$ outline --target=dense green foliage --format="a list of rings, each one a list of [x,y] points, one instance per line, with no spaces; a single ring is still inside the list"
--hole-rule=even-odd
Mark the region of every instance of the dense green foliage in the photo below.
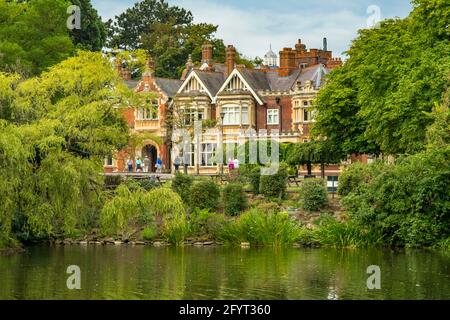
[[[450,236],[450,196],[448,192],[448,184],[450,180],[449,160],[450,156],[450,147],[442,148],[399,159],[396,164],[377,164],[346,171],[343,176],[355,176],[355,171],[360,171],[363,178],[357,183],[346,183],[343,203],[353,221],[363,228],[367,228],[381,237],[383,242],[391,245],[419,247],[436,245]],[[352,181],[344,177],[344,181]]]
[[[81,30],[76,29],[72,30],[70,34],[74,45],[79,49],[95,51],[101,51],[106,42],[106,28],[102,20],[97,11],[92,7],[91,0],[70,0],[71,3],[80,7],[81,13]]]
[[[2,189],[0,238],[6,242],[17,238],[21,240],[74,236],[84,233],[98,224],[98,213],[101,209],[103,200],[103,179],[99,174],[102,169],[103,158],[127,143],[128,129],[116,106],[120,106],[120,99],[132,96],[118,79],[108,62],[100,54],[88,53],[81,53],[76,57],[71,58],[53,67],[38,78],[20,81],[18,76],[13,74],[0,74],[0,98],[1,102],[0,117],[0,184]]]
[[[248,202],[247,197],[242,185],[238,184],[227,184],[223,189],[223,193],[222,200],[225,214],[232,216],[236,216],[237,215],[247,208]]]
[[[259,190],[261,174],[261,167],[260,167],[256,165],[244,165],[246,164],[239,166],[238,173],[239,171],[238,179],[240,183],[249,184],[250,184],[252,193],[257,194],[259,194]]]
[[[0,71],[15,72],[25,76],[34,75],[38,74],[53,65],[60,62],[73,54],[73,45],[66,24],[67,15],[66,11],[70,4],[67,0],[49,0],[13,1],[0,0]]]
[[[394,19],[383,21],[380,28],[367,29],[359,31],[359,37],[353,41],[352,46],[348,52],[349,57],[344,66],[333,71],[328,79],[327,84],[319,94],[316,105],[318,110],[317,122],[314,129],[316,133],[325,137],[345,154],[380,153],[393,155],[419,152],[424,149],[426,129],[433,121],[428,115],[436,103],[440,102],[449,82],[450,62],[450,39],[448,26],[450,7],[449,1],[435,0],[413,0],[414,10],[406,19]]]
[[[192,176],[186,175],[179,173],[177,173],[172,181],[172,190],[176,192],[181,198],[182,200],[185,204],[189,204],[190,198],[190,190],[194,180]]]
[[[281,163],[278,170],[275,174],[269,175],[262,175],[260,179],[260,185],[259,189],[261,194],[268,197],[283,199],[286,197],[287,186],[288,172],[287,164]]]
[[[327,193],[325,187],[324,181],[320,179],[306,179],[302,184],[299,191],[300,195],[300,200],[301,206],[304,210],[313,211],[318,211],[324,207],[328,202]]]
[[[220,201],[220,189],[213,181],[209,179],[204,180],[196,181],[190,189],[190,195],[189,202],[191,208],[215,210],[218,206]]]
[[[218,233],[218,237],[223,241],[233,244],[239,244],[242,242],[248,242],[252,245],[269,246],[278,247],[294,243],[298,238],[301,230],[298,224],[290,219],[289,214],[282,212],[275,212],[265,213],[256,209],[252,209],[235,220],[224,224]]]
[[[325,177],[325,164],[334,164],[338,163],[345,158],[345,157],[341,150],[333,145],[330,141],[324,140],[315,140],[310,142],[297,144],[290,146],[285,153],[286,162],[291,165],[306,165],[308,174],[310,177],[312,173],[312,164],[320,164],[323,178]]]

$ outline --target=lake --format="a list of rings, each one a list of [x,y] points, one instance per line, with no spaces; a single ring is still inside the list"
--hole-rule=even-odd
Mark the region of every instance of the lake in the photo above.
[[[450,252],[436,251],[361,249],[354,250],[326,249],[250,249],[215,247],[155,248],[151,247],[111,246],[36,246],[27,248],[26,252],[9,256],[0,256],[0,299],[154,299],[158,300],[201,299],[256,299],[281,300],[376,299],[450,299]],[[381,290],[371,290],[367,289],[367,268],[372,265],[379,266],[381,271]],[[70,265],[80,266],[81,274],[81,290],[68,290],[66,282],[71,275],[65,272]]]

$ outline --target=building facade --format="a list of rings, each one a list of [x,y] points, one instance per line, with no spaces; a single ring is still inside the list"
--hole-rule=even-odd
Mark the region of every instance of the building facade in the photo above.
[[[226,63],[217,63],[212,60],[213,54],[211,44],[205,43],[202,49],[202,59],[200,67],[196,68],[189,57],[181,79],[165,79],[153,77],[150,71],[145,73],[141,81],[127,83],[137,92],[156,92],[157,98],[152,102],[151,113],[141,108],[130,108],[125,115],[133,131],[156,135],[158,141],[146,140],[134,147],[134,153],[140,157],[147,156],[153,160],[159,155],[163,161],[166,172],[173,171],[173,156],[179,155],[188,160],[189,172],[197,174],[216,174],[222,169],[215,156],[219,144],[241,144],[243,141],[240,136],[241,131],[252,130],[259,132],[264,129],[268,136],[275,134],[279,143],[302,143],[310,140],[310,129],[315,117],[313,103],[329,72],[343,63],[339,58],[333,58],[332,52],[327,50],[326,38],[324,41],[324,49],[307,49],[300,39],[295,47],[282,49],[279,54],[279,67],[275,61],[277,57],[271,50],[265,55],[265,61],[262,66],[252,69],[236,64],[236,49],[231,45],[226,48]],[[203,128],[200,141],[196,141],[181,150],[171,142],[168,136],[168,127],[172,129],[183,128],[192,132],[195,121],[203,123]],[[108,170],[117,171],[124,170],[125,155],[118,155]]]

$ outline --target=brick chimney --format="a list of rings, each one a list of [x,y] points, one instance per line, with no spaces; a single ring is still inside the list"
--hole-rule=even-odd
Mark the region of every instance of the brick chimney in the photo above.
[[[296,63],[296,51],[295,51],[291,48],[284,48],[280,53],[280,63],[279,74],[281,77],[285,77],[290,75],[292,71],[296,69],[297,68]]]
[[[236,55],[236,50],[233,45],[228,45],[226,52],[226,61],[227,71],[227,75],[230,75],[233,71],[235,67]]]
[[[209,42],[205,42],[202,47],[202,65],[206,63],[209,65],[213,64],[212,63],[213,51],[213,46]]]

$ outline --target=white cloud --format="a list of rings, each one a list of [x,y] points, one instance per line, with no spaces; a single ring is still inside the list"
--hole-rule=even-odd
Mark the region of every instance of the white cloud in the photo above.
[[[274,51],[278,51],[284,47],[293,47],[299,38],[309,48],[322,48],[323,37],[328,37],[328,50],[333,50],[335,55],[338,56],[349,47],[351,41],[356,35],[358,29],[365,26],[366,20],[365,16],[358,16],[352,12],[345,10],[330,12],[311,11],[287,13],[278,13],[271,10],[260,8],[249,10],[225,4],[220,4],[205,0],[173,0],[169,3],[181,6],[192,11],[196,22],[208,22],[219,26],[217,37],[224,39],[225,44],[234,44],[245,56],[263,56],[268,50],[271,43]]]

